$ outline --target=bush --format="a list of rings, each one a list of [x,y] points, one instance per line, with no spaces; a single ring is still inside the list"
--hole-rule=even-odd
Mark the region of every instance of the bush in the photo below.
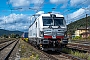
[[[90,60],[90,56],[86,59],[89,60]]]
[[[82,38],[80,36],[76,36],[72,39],[76,40]]]
[[[90,58],[89,53],[83,53],[78,51],[74,51],[70,49],[63,48],[62,51],[64,52],[72,55],[80,58],[90,60]]]

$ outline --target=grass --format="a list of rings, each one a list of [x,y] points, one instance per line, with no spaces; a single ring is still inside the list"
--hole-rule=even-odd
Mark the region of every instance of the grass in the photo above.
[[[29,46],[26,44],[27,43],[21,40],[20,41],[20,45],[19,46],[21,49],[20,53],[21,57],[21,59],[19,60],[39,60],[40,56],[36,53],[32,47],[31,48],[29,44]]]
[[[71,49],[63,48],[62,51],[64,52],[72,55],[83,59],[90,60],[90,56],[89,53],[84,53],[77,51],[72,51]]]

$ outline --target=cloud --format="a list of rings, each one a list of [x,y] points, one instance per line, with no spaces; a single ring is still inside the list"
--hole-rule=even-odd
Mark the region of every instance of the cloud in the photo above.
[[[81,9],[83,8],[80,9],[76,11],[71,14],[70,13],[71,19],[77,17],[82,14],[85,13],[85,9]]]
[[[54,4],[54,3],[58,3],[60,1],[58,0],[50,0],[50,2]]]
[[[62,4],[61,8],[65,8],[67,5],[69,0],[50,0],[50,3],[55,4]]]
[[[66,3],[68,1],[64,0],[50,0],[51,3],[55,4],[59,3],[58,4],[62,3]]]
[[[41,4],[45,1],[43,0],[36,0],[38,1],[34,0],[10,0],[9,3],[12,4],[13,7],[30,7],[31,4],[35,6],[40,6],[40,4]]]
[[[10,27],[8,27],[4,29],[9,30],[16,31],[14,30],[22,31],[26,31],[27,30],[28,32],[29,25],[25,23],[17,23],[12,25],[8,24],[6,25]]]
[[[44,3],[44,0],[10,0],[9,3],[10,5],[11,3],[12,7],[16,8],[17,11],[17,8],[19,8],[19,7],[23,9],[18,9],[18,10],[24,11],[25,10],[29,10],[30,7],[32,11],[33,9],[35,12],[39,11],[42,7]]]
[[[4,16],[0,17],[0,26],[2,29],[11,30],[16,30],[23,31],[28,30],[30,23],[30,19],[29,18],[30,16],[22,14],[16,14],[14,13],[7,16]]]
[[[56,11],[52,11],[52,13],[61,14],[60,12]]]
[[[34,0],[31,0],[31,3],[34,4],[41,4],[45,1],[43,0],[36,0],[38,1]]]
[[[44,11],[40,11],[35,14],[44,14]]]
[[[90,5],[90,0],[70,0],[71,7],[72,6],[78,6],[87,5],[85,6]]]
[[[34,0],[31,0],[31,4],[33,4],[33,7],[37,13],[41,8],[42,8],[44,4],[44,0],[36,0],[38,1]]]
[[[3,16],[2,19],[3,20],[7,23],[9,24],[10,23],[14,23],[12,22],[19,21],[20,23],[20,20],[24,19],[26,16],[22,14],[18,14],[13,13],[13,14],[8,15],[10,16]]]
[[[10,2],[14,8],[15,7],[25,6],[29,6],[30,5],[30,1],[28,0],[10,0]]]
[[[85,9],[89,11],[87,12],[90,13],[90,5]]]
[[[73,22],[80,19],[85,17],[86,13],[86,10],[82,8],[80,8],[80,9],[74,12],[69,14],[66,16],[67,22],[68,25],[70,22]],[[67,16],[68,16],[68,17],[67,18]]]

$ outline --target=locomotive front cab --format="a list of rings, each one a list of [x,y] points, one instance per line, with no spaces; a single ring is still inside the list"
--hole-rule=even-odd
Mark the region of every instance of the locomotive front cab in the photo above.
[[[66,34],[67,28],[66,27],[66,23],[63,16],[59,17],[61,16],[58,17],[54,14],[50,14],[50,16],[42,16],[43,24],[43,31],[40,31],[40,36],[43,37],[42,43],[44,48],[47,48],[47,47],[51,49],[52,50],[54,50],[50,48],[57,48],[55,49],[62,47],[68,43],[67,35]],[[42,46],[42,45],[41,44],[41,46]],[[48,49],[48,50],[49,50],[50,49]]]

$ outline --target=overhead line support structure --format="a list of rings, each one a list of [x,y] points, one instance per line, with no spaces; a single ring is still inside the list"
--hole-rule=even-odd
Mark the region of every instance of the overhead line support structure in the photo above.
[[[89,14],[86,14],[86,41],[87,39],[87,15]]]

